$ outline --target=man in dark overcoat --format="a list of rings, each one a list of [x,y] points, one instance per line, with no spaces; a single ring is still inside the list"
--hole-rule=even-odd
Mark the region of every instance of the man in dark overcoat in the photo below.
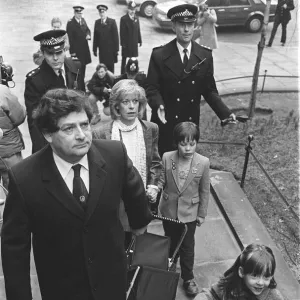
[[[104,63],[109,70],[114,74],[114,64],[117,60],[119,48],[119,37],[116,22],[114,19],[107,17],[107,13],[108,7],[105,5],[98,5],[97,8],[99,12],[100,17],[101,18],[95,21],[94,29],[93,50],[94,56],[98,57],[97,56],[97,49],[99,49],[99,63]]]
[[[213,64],[212,51],[200,46],[192,40],[194,28],[195,16],[198,7],[188,4],[177,6],[169,10],[168,17],[172,19],[173,29],[176,34],[176,38],[165,45],[153,49],[149,65],[147,77],[147,96],[152,112],[151,121],[158,124],[160,133],[158,146],[160,155],[167,151],[173,150],[172,141],[172,133],[176,124],[185,121],[191,121],[199,126],[200,108],[200,100],[202,95],[215,112],[220,119],[228,118],[231,113],[227,106],[222,102],[217,90],[213,74]]]
[[[138,57],[138,46],[142,46],[142,41],[139,20],[135,13],[136,11],[136,5],[134,1],[130,1],[128,4],[128,10],[127,14],[121,17],[120,22],[120,41],[122,49],[121,74],[125,74],[126,59],[132,57]]]
[[[77,91],[65,89],[57,89],[46,92],[35,112],[35,122],[49,143],[45,148],[14,166],[9,172],[9,195],[5,204],[1,237],[3,270],[7,300],[32,300],[30,281],[30,252],[32,243],[34,257],[42,299],[69,300],[100,300],[104,299],[125,300],[127,283],[126,255],[124,249],[124,232],[119,219],[120,198],[122,198],[134,234],[138,235],[143,233],[152,216],[148,208],[143,182],[138,172],[127,155],[125,146],[119,141],[98,140],[92,142],[92,134],[90,124],[92,112],[85,96]]]
[[[281,41],[281,45],[284,46],[286,41],[286,31],[287,25],[291,19],[291,15],[290,11],[294,9],[295,8],[293,0],[278,0],[278,3],[276,7],[274,23],[269,41],[267,45],[269,47],[271,47],[275,36],[279,25],[281,24],[282,28]]]
[[[64,48],[64,36],[67,32],[64,30],[50,30],[35,36],[34,40],[40,42],[40,47],[44,57],[45,58],[40,66],[27,74],[25,84],[25,90],[24,94],[29,131],[32,143],[32,154],[44,147],[47,143],[42,134],[41,134],[33,123],[32,113],[38,104],[42,96],[50,89],[67,87],[70,89],[76,89],[84,91],[84,84],[83,77],[81,73],[81,65],[79,61],[71,58],[67,58]]]
[[[88,41],[91,40],[91,33],[89,28],[85,20],[82,16],[84,7],[80,6],[74,6],[74,17],[68,21],[66,28],[67,33],[69,38],[70,47],[69,51],[72,57],[77,57],[81,63],[82,67],[82,72],[83,80],[85,77],[86,65],[91,63],[91,56]]]

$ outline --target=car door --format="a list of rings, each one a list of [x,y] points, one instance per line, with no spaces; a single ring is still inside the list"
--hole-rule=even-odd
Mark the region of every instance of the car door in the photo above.
[[[223,26],[227,24],[227,17],[229,5],[229,0],[207,0],[206,5],[207,3],[208,7],[214,9],[217,15],[217,24],[221,26]]]
[[[228,22],[230,22],[230,25],[244,25],[248,17],[251,12],[252,8],[250,0],[228,0],[229,4],[227,10],[227,14]]]

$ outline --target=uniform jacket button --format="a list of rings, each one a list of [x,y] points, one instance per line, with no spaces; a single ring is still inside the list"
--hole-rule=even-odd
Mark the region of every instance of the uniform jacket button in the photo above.
[[[191,99],[191,102],[194,102],[194,99]]]
[[[178,81],[178,84],[182,83],[180,82],[182,81]]]
[[[192,120],[192,117],[189,117],[189,120]]]
[[[88,263],[91,264],[92,264],[92,259],[90,258],[88,258]]]
[[[178,119],[178,116],[176,114],[175,118]]]
[[[192,81],[192,84],[196,83],[194,82],[196,81]]]
[[[177,98],[177,101],[180,102],[180,98]]]

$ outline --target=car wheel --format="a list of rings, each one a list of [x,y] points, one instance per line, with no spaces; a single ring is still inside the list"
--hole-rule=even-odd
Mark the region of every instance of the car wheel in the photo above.
[[[140,14],[145,17],[151,18],[153,14],[153,9],[156,4],[156,2],[152,1],[148,1],[144,2],[141,6],[140,10]]]
[[[252,16],[248,21],[246,25],[247,30],[252,33],[255,33],[260,31],[262,27],[263,23],[263,18],[262,16],[254,15],[256,16]]]

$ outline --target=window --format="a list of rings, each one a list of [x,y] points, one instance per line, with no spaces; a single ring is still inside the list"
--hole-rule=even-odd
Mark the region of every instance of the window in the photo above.
[[[233,6],[241,6],[250,5],[248,0],[230,0],[230,5]]]

